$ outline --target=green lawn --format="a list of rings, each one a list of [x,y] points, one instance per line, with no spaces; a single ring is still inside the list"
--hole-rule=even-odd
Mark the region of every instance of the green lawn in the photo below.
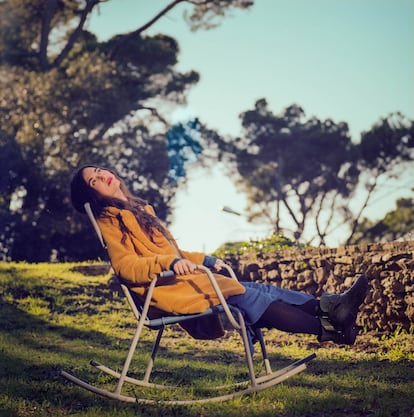
[[[310,363],[307,370],[264,392],[222,403],[187,406],[142,405],[121,403],[92,394],[63,379],[59,370],[67,370],[86,380],[102,387],[114,387],[114,380],[91,367],[88,362],[93,359],[119,370],[125,358],[135,324],[123,297],[108,288],[108,276],[85,276],[72,270],[75,264],[26,264],[0,263],[0,416],[20,417],[27,416],[100,416],[222,416],[380,417],[414,417],[414,334],[405,332],[396,332],[391,335],[364,333],[353,347],[320,346],[311,336],[290,335],[275,331],[266,332],[265,336],[274,368],[281,367],[312,352],[316,352],[317,358]],[[179,329],[167,330],[155,368],[154,375],[158,381],[166,381],[184,386],[186,380],[192,378],[197,388],[234,381],[238,377],[247,377],[239,336],[230,332],[223,340],[207,342],[193,340]],[[136,366],[146,353],[139,351],[134,359],[131,370],[139,372]],[[182,399],[194,394],[182,388],[177,394],[177,398]],[[144,341],[147,346],[154,333],[146,332]],[[130,388],[129,395],[141,395],[138,391]]]

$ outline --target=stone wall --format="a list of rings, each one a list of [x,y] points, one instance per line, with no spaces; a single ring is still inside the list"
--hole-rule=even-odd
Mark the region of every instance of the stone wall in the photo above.
[[[227,260],[238,272],[241,280],[267,282],[281,287],[303,291],[319,296],[324,292],[341,292],[348,288],[359,274],[364,274],[368,276],[371,288],[358,319],[358,324],[368,330],[391,331],[401,327],[408,330],[413,327],[414,315],[414,241],[339,247],[335,249],[321,248],[302,250],[284,250],[271,255],[257,257],[253,259],[245,256],[240,258]]]

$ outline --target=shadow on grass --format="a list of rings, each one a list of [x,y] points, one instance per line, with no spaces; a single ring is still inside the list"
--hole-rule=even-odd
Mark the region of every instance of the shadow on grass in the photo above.
[[[60,278],[50,278],[48,281],[44,280],[40,280],[36,277],[27,277],[15,276],[12,281],[5,281],[3,289],[3,293],[7,293],[13,300],[22,300],[28,297],[38,298],[48,303],[49,310],[57,314],[63,314],[72,315],[76,314],[80,311],[90,314],[99,313],[99,307],[108,302],[123,301],[124,297],[120,286],[113,281],[91,284],[84,282],[81,284]]]
[[[64,380],[60,375],[61,368],[72,371],[78,376],[100,386],[115,388],[115,380],[104,376],[98,371],[89,367],[88,362],[92,358],[110,366],[121,367],[129,346],[129,340],[121,341],[97,331],[85,331],[66,326],[55,325],[22,311],[15,306],[0,299],[0,410],[0,416],[17,417],[31,415],[79,415],[89,409],[94,409],[97,415],[106,416],[120,414],[124,416],[170,416],[197,417],[201,415],[219,416],[294,416],[321,417],[334,415],[351,417],[410,416],[414,408],[413,397],[414,387],[413,382],[414,364],[406,360],[392,362],[372,356],[365,360],[316,359],[309,364],[308,370],[265,392],[229,403],[190,407],[157,405],[151,406],[120,403],[91,394]],[[210,383],[225,382],[231,368],[231,377],[244,379],[247,374],[240,349],[236,351],[215,342],[209,347],[195,343],[190,347],[185,347],[186,339],[179,334],[176,338],[171,338],[169,343],[177,344],[176,352],[161,346],[154,373],[157,380],[183,385],[188,383],[188,378]],[[282,348],[270,356],[275,369],[288,365],[292,360]],[[131,370],[136,371],[135,363],[145,356],[142,351],[138,351]],[[146,339],[142,341],[144,350],[149,351],[151,343]]]
[[[113,342],[104,335],[98,332],[84,332],[77,329],[54,325],[25,312],[0,298],[0,409],[4,416],[38,415],[35,409],[39,410],[41,404],[48,404],[54,408],[62,401],[64,387],[60,375],[61,364],[87,362],[88,351],[81,349],[74,349],[71,345],[72,341],[81,342],[91,341],[99,345],[109,345]],[[59,415],[59,414],[52,412],[49,415]],[[74,399],[79,398],[77,394],[70,402]]]
[[[29,402],[36,404],[45,404],[52,409],[60,407],[71,411],[100,404],[113,402],[92,395],[61,378],[60,371],[64,369],[85,380],[92,379],[91,383],[100,384],[107,384],[109,379],[115,388],[116,380],[109,378],[103,378],[101,372],[88,366],[90,359],[95,359],[119,371],[125,359],[129,346],[129,340],[120,341],[97,331],[83,331],[72,327],[55,325],[21,310],[14,305],[0,299],[0,349],[1,353],[0,364],[0,409],[7,410],[7,416],[20,416],[14,410],[21,404]],[[211,357],[204,358],[198,351],[194,361],[187,355],[178,358],[165,347],[160,347],[159,358],[153,377],[161,381],[168,381],[177,385],[188,383],[187,378],[214,380],[226,377],[225,367],[220,373],[215,369],[207,369],[202,361],[211,362]],[[147,353],[151,349],[152,341],[144,340],[140,344]],[[229,359],[232,355],[230,351],[221,350],[219,356]],[[141,360],[145,355],[138,351],[135,359]],[[130,376],[143,377],[132,371]],[[12,399],[11,405],[6,404]],[[151,332],[154,337],[157,332]]]

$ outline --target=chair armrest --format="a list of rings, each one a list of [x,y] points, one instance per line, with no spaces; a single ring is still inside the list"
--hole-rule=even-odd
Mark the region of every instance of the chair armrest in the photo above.
[[[126,284],[121,282],[120,285],[134,314],[137,320],[144,320],[144,324],[149,324],[149,319],[147,317],[153,292],[159,275],[154,278],[151,282],[150,286],[148,287],[148,291],[143,304],[140,312],[138,309],[136,303],[131,293],[130,287]]]
[[[239,281],[236,275],[230,265],[227,264],[220,260],[219,259],[218,265],[223,268],[227,270],[230,276],[237,281]]]
[[[239,324],[235,319],[232,314],[230,309],[214,276],[210,269],[202,265],[195,265],[196,269],[202,270],[207,273],[208,276],[217,295],[225,313],[229,321],[234,328],[238,330],[241,328]],[[221,266],[226,268],[230,273],[232,279],[236,279],[238,281],[235,275],[233,270],[227,265],[223,263]]]

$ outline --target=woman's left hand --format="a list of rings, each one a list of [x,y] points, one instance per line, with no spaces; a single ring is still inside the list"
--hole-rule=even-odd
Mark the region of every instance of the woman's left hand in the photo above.
[[[224,263],[221,259],[217,259],[216,264],[215,262],[214,268],[216,271],[220,271],[222,268],[222,264]]]
[[[195,269],[195,267],[194,263],[193,263],[187,259],[181,259],[175,263],[173,268],[175,273],[178,275],[183,275],[193,273]]]

